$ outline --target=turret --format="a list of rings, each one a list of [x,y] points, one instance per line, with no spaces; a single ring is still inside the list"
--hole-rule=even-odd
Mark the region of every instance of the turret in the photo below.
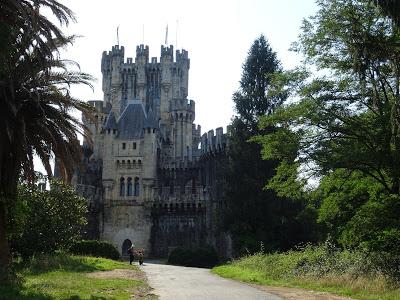
[[[102,87],[104,94],[104,99],[106,103],[111,103],[113,109],[118,115],[119,111],[121,96],[121,82],[122,84],[121,70],[124,60],[124,47],[117,45],[112,47],[112,50],[108,52],[103,52],[102,59],[101,68],[103,75]]]
[[[170,101],[172,98],[172,75],[171,71],[173,62],[173,47],[172,45],[168,47],[161,46],[160,68],[161,70],[161,89],[160,106],[161,118],[162,122],[168,122],[168,117]]]
[[[188,53],[187,51],[182,49],[181,51],[177,50],[176,53],[176,61],[180,74],[178,74],[180,79],[180,83],[179,81],[180,87],[180,97],[185,98],[188,96],[188,83],[189,75],[190,61],[188,57]]]
[[[143,102],[141,103],[145,103],[146,99],[146,82],[147,84],[146,77],[146,64],[148,63],[149,57],[149,47],[142,44],[139,46],[137,46],[136,51],[136,56],[135,61],[137,68],[137,76],[136,78],[137,92],[136,96]]]

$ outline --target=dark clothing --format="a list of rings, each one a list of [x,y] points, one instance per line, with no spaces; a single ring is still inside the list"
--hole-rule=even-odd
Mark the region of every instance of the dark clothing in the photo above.
[[[134,253],[133,248],[131,248],[128,250],[130,263],[131,265],[134,260]]]

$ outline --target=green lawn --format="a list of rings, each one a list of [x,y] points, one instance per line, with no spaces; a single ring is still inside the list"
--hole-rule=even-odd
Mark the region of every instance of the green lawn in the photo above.
[[[339,253],[324,253],[324,250],[310,248],[303,251],[291,251],[286,253],[276,254],[257,254],[245,257],[227,264],[213,268],[212,272],[226,278],[230,278],[251,283],[269,286],[279,286],[303,288],[309,290],[330,292],[339,295],[350,297],[355,299],[372,300],[400,300],[400,283],[396,283],[378,274],[373,274],[368,271],[368,262],[363,260],[356,254],[347,253],[343,252]]]
[[[17,266],[17,273],[20,278],[20,283],[14,286],[0,286],[0,299],[14,300],[35,299],[41,300],[48,299],[69,299],[73,300],[84,299],[114,299],[119,300],[131,298],[137,288],[141,288],[146,287],[146,283],[140,280],[126,279],[98,279],[87,277],[88,273],[98,271],[105,271],[117,269],[128,269],[137,270],[137,266],[131,266],[126,263],[100,258],[78,256],[62,255],[56,255],[54,256],[44,256],[33,259],[28,266]]]

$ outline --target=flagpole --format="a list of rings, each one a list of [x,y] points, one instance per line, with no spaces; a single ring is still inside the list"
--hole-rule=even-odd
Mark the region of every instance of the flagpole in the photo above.
[[[117,27],[117,44],[119,47],[119,24]]]

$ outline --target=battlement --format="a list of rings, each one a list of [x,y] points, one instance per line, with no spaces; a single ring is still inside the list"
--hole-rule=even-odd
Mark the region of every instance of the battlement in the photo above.
[[[181,50],[176,50],[176,60],[177,62],[185,60],[188,60],[188,51],[187,51],[183,49]]]
[[[197,128],[195,124],[192,124],[192,136],[195,138],[200,138],[201,134],[201,126],[199,125],[197,125]]]
[[[214,130],[211,130],[201,136],[201,156],[212,154],[225,151],[227,143],[227,134],[223,132],[223,129],[224,128],[220,127],[215,129],[215,133],[214,135]]]
[[[135,62],[147,63],[149,60],[149,46],[145,46],[142,44],[141,44],[136,47],[136,55]]]
[[[195,112],[195,102],[194,100],[180,99],[175,99],[171,101],[171,111],[182,110],[189,110],[187,111]]]
[[[116,46],[112,46],[112,50],[111,51],[110,50],[108,54],[112,56],[120,56],[124,57],[124,46],[114,45]]]
[[[168,57],[173,61],[173,45],[167,46],[165,46],[161,45],[161,58]]]

